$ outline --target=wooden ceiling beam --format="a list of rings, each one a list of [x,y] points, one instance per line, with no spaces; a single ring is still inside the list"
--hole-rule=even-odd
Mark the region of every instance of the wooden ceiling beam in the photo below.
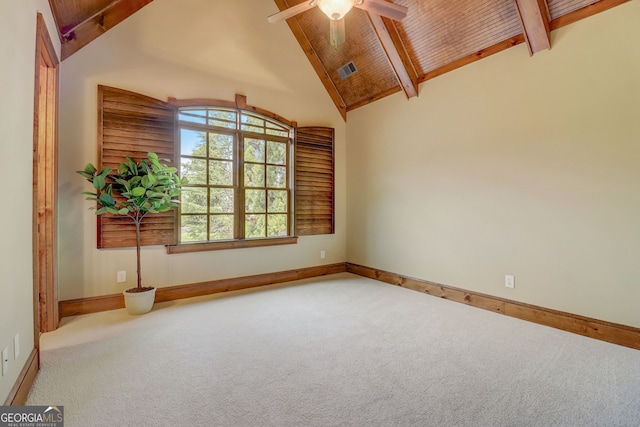
[[[295,17],[287,19],[287,23],[321,81],[343,118],[346,122],[347,107],[345,102],[331,78],[322,61],[318,55]],[[276,4],[281,11],[289,7],[289,5],[286,0],[274,0]]]
[[[106,7],[80,23],[62,33],[60,29],[62,47],[61,56],[63,60],[70,56],[89,43],[149,3],[154,0],[115,0]]]
[[[418,95],[418,78],[412,63],[395,25],[392,21],[374,13],[367,13],[372,26],[384,50],[399,83],[408,98],[414,97]]]
[[[531,56],[541,50],[546,50],[551,48],[550,33],[550,17],[546,0],[514,0],[522,26],[525,39],[529,52]]]

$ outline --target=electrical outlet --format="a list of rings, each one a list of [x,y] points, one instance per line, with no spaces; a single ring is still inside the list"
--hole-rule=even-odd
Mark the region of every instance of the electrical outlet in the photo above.
[[[17,360],[20,354],[20,348],[19,333],[15,333],[17,334],[14,337],[14,360]]]
[[[325,259],[326,255],[325,251],[323,250],[321,250],[320,253],[320,257],[321,259]]]
[[[513,289],[514,287],[515,289],[515,277],[512,275],[505,275],[505,287]]]
[[[8,373],[9,365],[9,354],[8,347],[5,347],[2,351],[1,355],[2,361],[2,376],[6,375]]]
[[[126,282],[126,271],[118,271],[117,274],[117,283],[121,283]]]

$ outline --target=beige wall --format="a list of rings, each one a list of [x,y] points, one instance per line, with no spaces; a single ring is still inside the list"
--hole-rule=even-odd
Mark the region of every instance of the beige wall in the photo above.
[[[553,33],[553,49],[529,58],[523,45],[422,84],[420,97],[408,102],[398,94],[349,114],[349,133],[286,25],[270,25],[262,18],[276,11],[273,4],[253,1],[157,0],[64,62],[61,67],[59,214],[59,298],[64,299],[110,294],[133,284],[135,265],[133,250],[95,250],[95,220],[79,192],[86,188],[74,171],[96,158],[96,84],[107,84],[157,97],[206,97],[232,100],[237,92],[248,96],[249,102],[300,123],[333,126],[337,131],[337,235],[300,238],[299,245],[167,256],[162,247],[144,248],[143,265],[146,283],[163,286],[349,261],[503,297],[640,327],[640,225],[640,167],[640,26],[640,3],[631,2]],[[0,180],[11,183],[12,209],[1,211],[4,244],[0,245],[0,352],[6,345],[11,352],[9,373],[0,378],[0,402],[4,401],[33,348],[31,183],[34,51],[36,12],[42,12],[60,52],[47,0],[5,0],[0,3],[0,57],[9,59],[0,70],[0,90],[11,102],[0,105],[0,153],[5,161]],[[516,290],[504,289],[504,274],[516,275]],[[127,285],[114,283],[117,270],[128,270]],[[20,357],[13,359],[13,336],[20,334]],[[349,227],[347,235],[347,179],[349,184]],[[319,260],[319,250],[327,251],[327,260]]]
[[[346,261],[346,245],[345,124],[285,23],[272,25],[265,18],[278,10],[274,3],[251,0],[212,1],[208,0],[156,0],[140,11],[63,62],[61,73],[60,159],[59,182],[60,205],[59,226],[59,294],[61,300],[117,293],[135,284],[135,249],[96,250],[95,217],[88,210],[89,204],[79,192],[87,190],[88,184],[73,172],[97,160],[96,90],[98,83],[134,91],[164,100],[168,98],[212,98],[233,101],[236,93],[247,95],[248,103],[279,114],[302,125],[322,125],[335,127],[337,132],[336,189],[337,222],[336,235],[301,237],[296,245],[175,255],[167,255],[163,246],[144,248],[142,254],[143,279],[146,285],[167,286],[299,268]],[[115,283],[118,270],[127,270],[127,284]],[[320,259],[320,250],[326,250],[326,259]]]
[[[422,84],[419,98],[408,101],[401,95],[395,95],[348,114],[348,261],[457,287],[619,323],[640,327],[640,24],[640,2],[634,1],[553,32],[552,49],[530,58],[524,44]],[[504,275],[515,275],[516,288],[511,291],[504,286]]]
[[[0,182],[4,183],[5,208],[0,211],[0,222],[3,226],[0,247],[0,269],[2,276],[0,283],[0,352],[7,346],[9,351],[9,372],[0,378],[0,405],[3,404],[34,346],[33,335],[33,305],[32,194],[33,124],[36,18],[38,11],[43,14],[53,42],[59,53],[59,44],[56,39],[55,26],[46,0],[2,0],[0,4],[0,56],[2,63],[0,70],[0,88],[4,101],[0,106],[0,157],[3,161],[0,170]],[[19,358],[14,358],[14,337],[19,332]]]

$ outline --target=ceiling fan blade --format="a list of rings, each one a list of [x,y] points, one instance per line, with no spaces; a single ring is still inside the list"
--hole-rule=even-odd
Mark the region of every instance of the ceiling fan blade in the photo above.
[[[316,6],[316,0],[309,0],[284,10],[277,13],[273,14],[268,17],[268,21],[271,23],[275,23],[284,20],[288,19],[298,14],[308,10]]]
[[[406,17],[408,11],[407,7],[388,2],[384,0],[356,0],[355,7],[365,10],[393,20],[400,21]]]
[[[330,19],[330,42],[332,46],[336,47],[341,44],[345,42],[345,20],[343,19],[336,20]]]

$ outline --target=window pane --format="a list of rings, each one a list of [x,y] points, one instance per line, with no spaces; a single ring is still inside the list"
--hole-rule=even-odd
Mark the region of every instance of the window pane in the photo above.
[[[287,190],[268,190],[268,212],[286,213],[288,209],[287,208]]]
[[[206,184],[206,161],[199,159],[181,158],[181,163],[180,176],[188,178],[188,184]]]
[[[236,122],[236,112],[234,111],[220,110],[209,110],[209,117],[212,118],[230,121]]]
[[[183,188],[181,207],[181,241],[187,242],[232,240],[238,238],[262,238],[288,235],[290,199],[288,168],[291,130],[288,126],[275,120],[255,114],[224,107],[219,108],[187,107],[178,112],[180,123],[180,175],[188,179],[189,184]],[[238,220],[243,220],[244,235],[239,237]],[[243,202],[239,205],[236,196],[241,197]],[[241,181],[244,188],[237,187]]]
[[[206,132],[190,130],[186,129],[181,129],[180,139],[181,151],[181,155],[189,155],[205,157],[206,155]]]
[[[268,214],[268,237],[283,236],[287,236],[287,214]]]
[[[211,222],[210,227],[210,233],[209,240],[230,240],[234,238],[233,231],[234,215],[212,215],[210,218]]]
[[[208,124],[212,126],[216,126],[221,127],[232,129],[236,129],[236,114],[234,111],[216,110],[209,110],[209,119]]]
[[[181,242],[207,241],[206,216],[202,215],[181,215]]]
[[[286,130],[286,129],[283,125],[275,123],[271,121],[266,121],[266,127],[270,129],[282,130]]]
[[[267,163],[283,165],[286,164],[286,144],[284,143],[273,141],[267,141]]]
[[[265,215],[247,215],[245,218],[245,232],[246,238],[253,238],[266,237],[266,220]]]
[[[267,166],[267,187],[278,188],[286,188],[286,167],[276,166]]]
[[[250,164],[245,164],[245,187],[264,187],[264,173],[265,169],[264,165]]]
[[[234,192],[232,188],[210,188],[210,213],[234,213]]]
[[[242,123],[246,123],[252,125],[258,126],[260,127],[264,127],[265,123],[266,122],[262,119],[258,117],[250,115],[244,114],[242,114],[241,119]]]
[[[246,212],[251,213],[264,213],[266,210],[266,190],[245,190],[245,202]]]
[[[179,120],[182,121],[195,123],[206,124],[206,110],[189,110],[188,111],[184,111],[179,114]]]
[[[211,126],[221,127],[225,128],[234,129],[236,128],[236,124],[235,122],[231,122],[213,119],[209,119],[207,123]]]
[[[266,133],[269,135],[279,136],[284,137],[289,137],[289,133],[288,131],[284,131],[271,129],[267,129]]]
[[[207,213],[207,189],[205,188],[183,187],[181,197],[181,213]]]
[[[244,138],[244,151],[245,149],[244,157],[245,161],[252,162],[256,162],[263,163],[265,160],[265,141],[251,138]]]
[[[246,125],[242,125],[241,128],[244,131],[250,132],[263,134],[265,133],[264,128],[260,127]]]
[[[209,157],[213,158],[222,159],[233,160],[233,136],[224,134],[210,133],[209,136]]]
[[[233,186],[233,167],[232,162],[228,161],[214,161],[209,161],[209,175],[210,185],[224,185]]]

